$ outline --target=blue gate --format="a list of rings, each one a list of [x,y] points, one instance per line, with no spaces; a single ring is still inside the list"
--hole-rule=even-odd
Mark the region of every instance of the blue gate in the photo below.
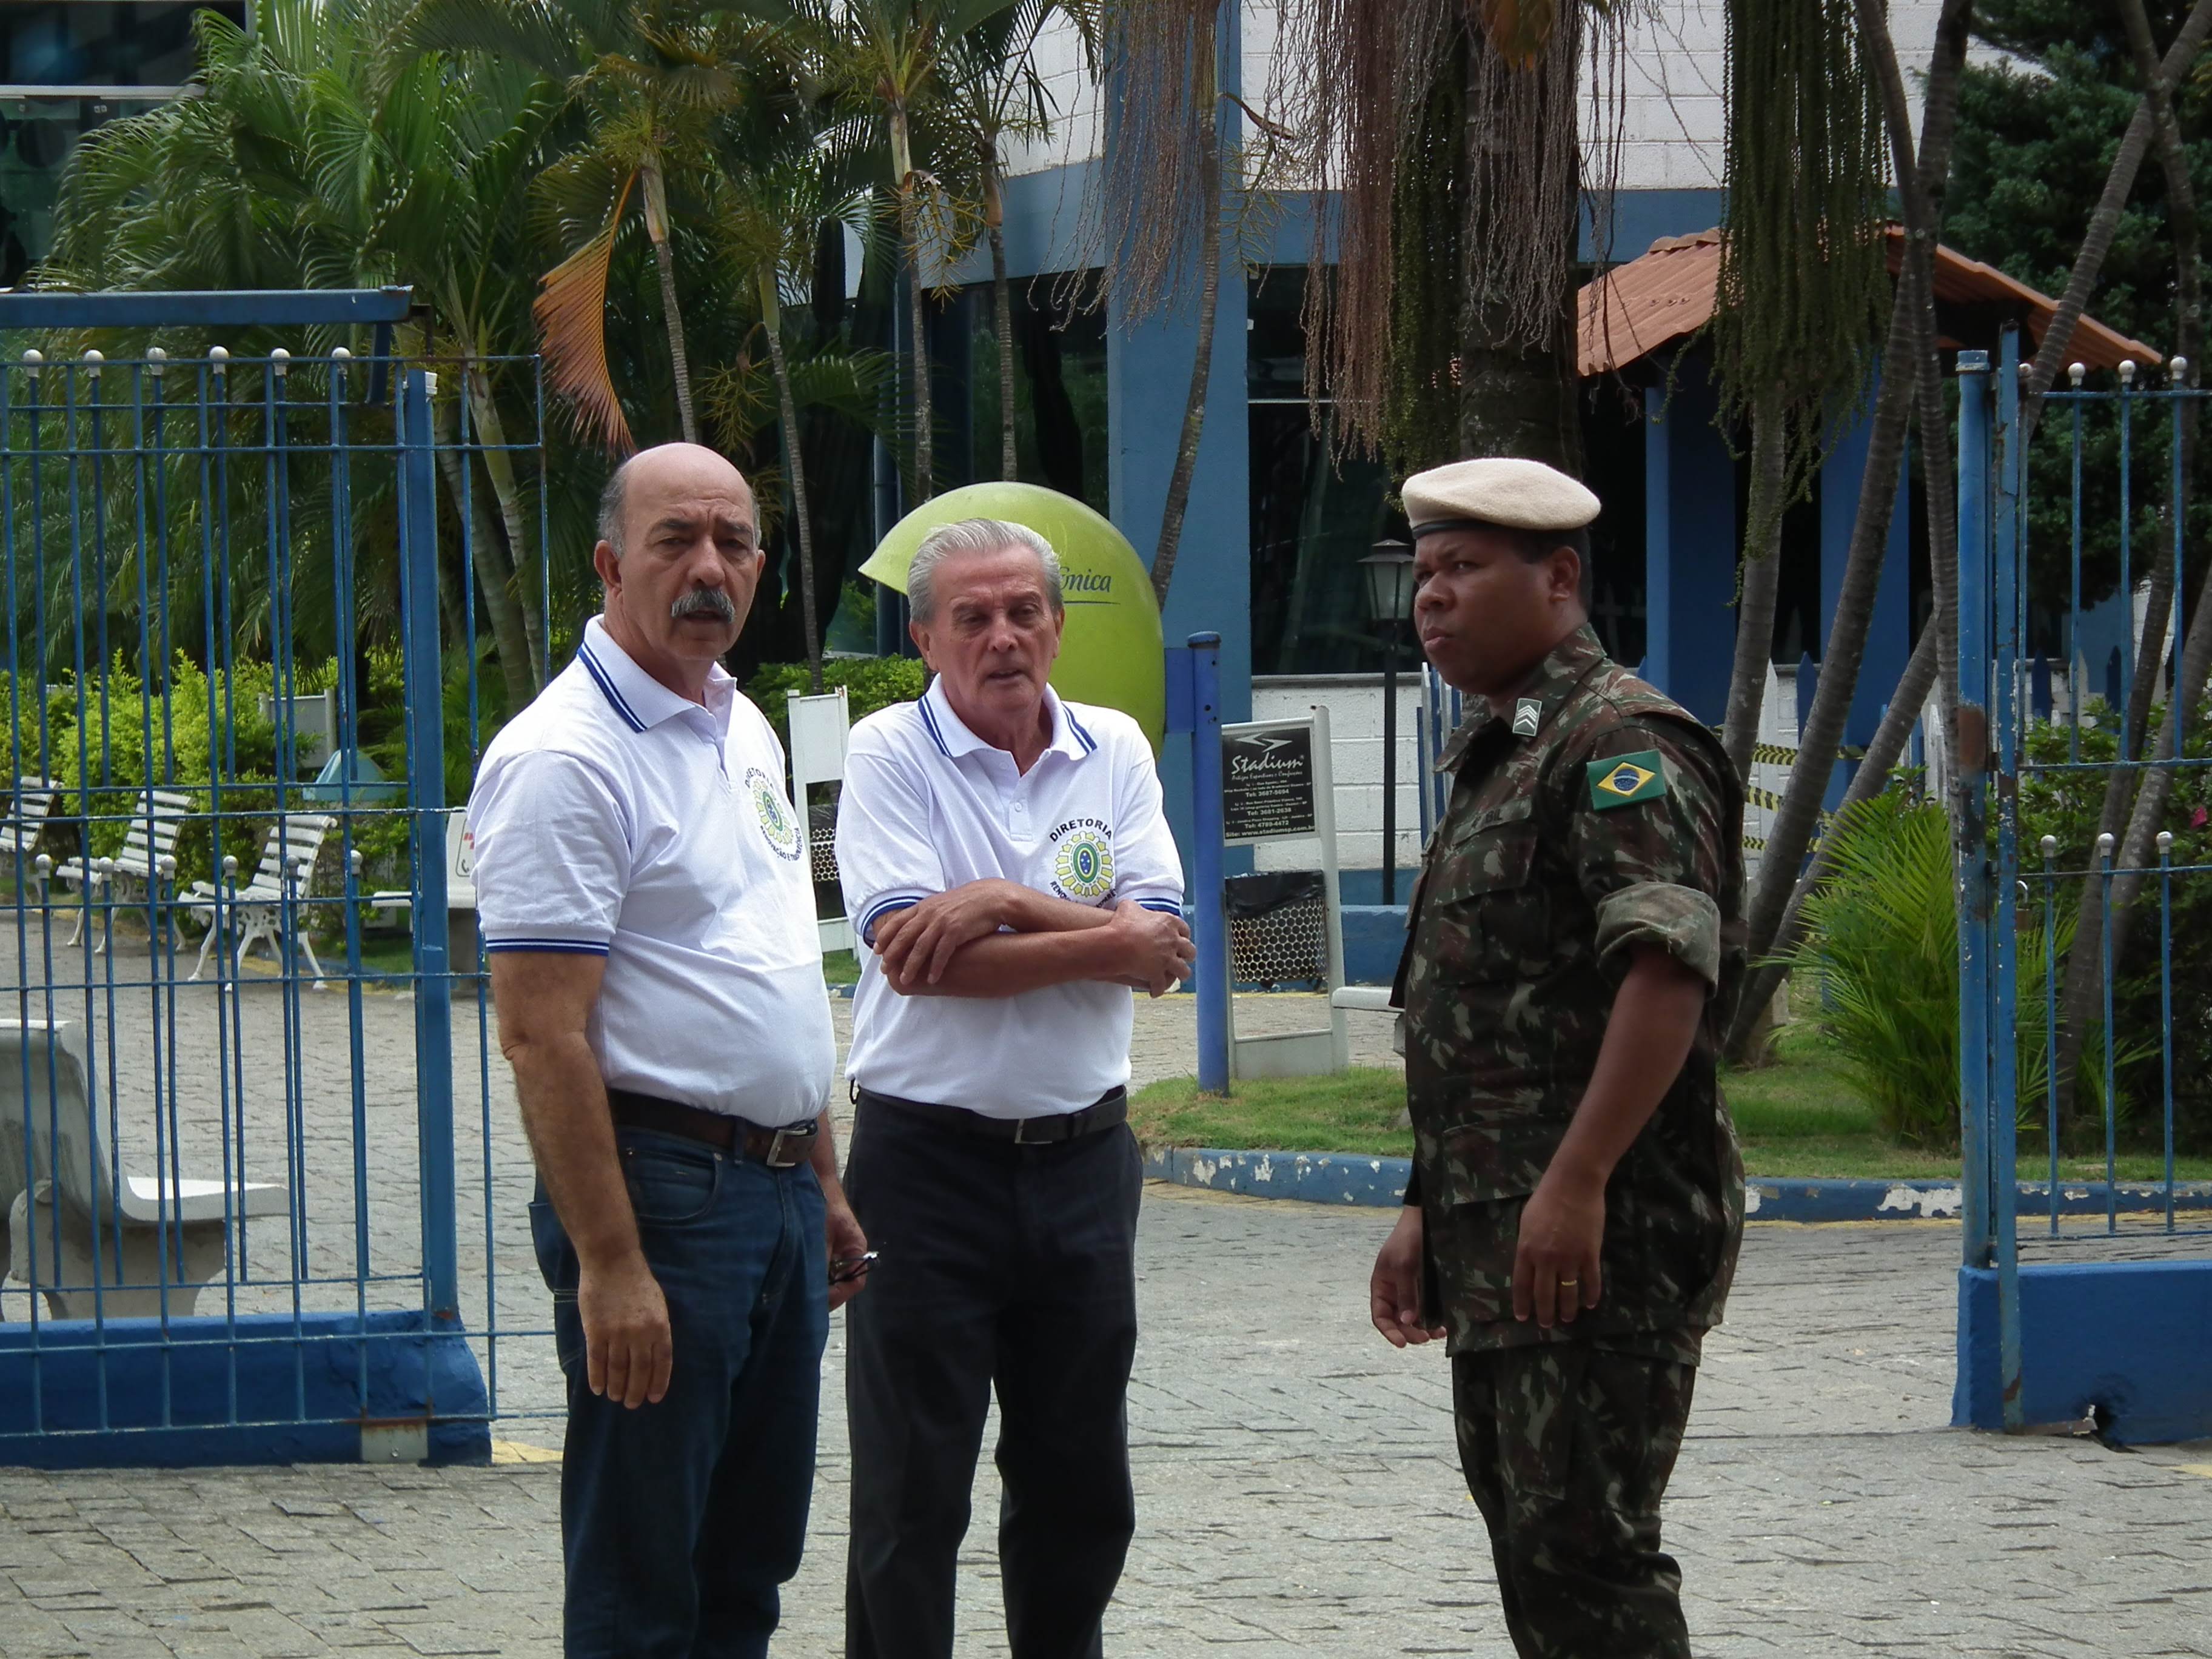
[[[2183,641],[2204,565],[2191,547],[2184,427],[2206,399],[2176,359],[2162,387],[2139,386],[2134,364],[2099,386],[2076,365],[2033,428],[2024,419],[2018,333],[2008,329],[1997,354],[1960,353],[1960,714],[1954,817],[1958,842],[1965,1260],[1960,1279],[1956,1422],[1995,1429],[2091,1423],[2115,1440],[2179,1440],[2212,1434],[2212,1243],[2203,1187],[2179,1179],[2178,1143],[2212,1139],[2212,1066],[2197,1057],[2212,1034],[2212,992],[2174,944],[2212,923],[2212,722],[2168,718],[2182,685]],[[2072,1072],[2063,994],[2075,956],[2095,973]],[[2176,626],[2142,637],[2142,592],[2150,574],[2172,584]],[[2120,833],[2099,832],[2107,790],[2125,804]]]
[[[6,600],[7,813],[0,830],[0,1462],[49,1464],[483,1457],[494,1416],[558,1406],[554,1377],[529,1378],[501,1404],[501,1343],[515,1335],[550,1370],[541,1291],[528,1284],[527,1160],[501,1076],[495,1089],[461,805],[484,727],[479,616],[509,623],[501,666],[535,686],[550,668],[541,388],[535,362],[435,363],[394,348],[428,331],[405,290],[295,294],[0,295],[0,581]],[[501,1329],[501,1293],[536,1328]]]

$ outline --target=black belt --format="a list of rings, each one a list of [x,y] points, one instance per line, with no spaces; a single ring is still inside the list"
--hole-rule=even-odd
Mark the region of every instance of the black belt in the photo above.
[[[763,1127],[732,1115],[621,1089],[609,1088],[606,1091],[611,1115],[617,1124],[700,1141],[732,1157],[744,1157],[774,1168],[790,1168],[810,1159],[817,1132],[817,1121],[776,1129]]]
[[[1027,1145],[1063,1142],[1122,1125],[1127,1118],[1127,1090],[1117,1086],[1089,1106],[1075,1112],[1019,1118],[996,1117],[958,1107],[889,1097],[856,1085],[852,1095],[857,1103],[884,1105],[972,1136]]]

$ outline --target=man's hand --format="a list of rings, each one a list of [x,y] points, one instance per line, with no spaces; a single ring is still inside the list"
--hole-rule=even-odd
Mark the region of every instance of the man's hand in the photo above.
[[[1180,917],[1147,908],[1133,900],[1119,903],[1108,931],[1115,934],[1126,957],[1123,981],[1157,998],[1173,989],[1176,984],[1191,975],[1196,952],[1189,932]]]
[[[1557,1158],[1525,1204],[1521,1216],[1512,1283],[1515,1319],[1526,1322],[1533,1316],[1541,1328],[1573,1323],[1579,1308],[1596,1309],[1601,1296],[1601,1257],[1606,1213],[1604,1182],[1563,1169]]]
[[[828,1259],[831,1262],[863,1256],[868,1249],[866,1235],[849,1205],[841,1194],[828,1200],[825,1230]],[[866,1288],[866,1273],[842,1282],[833,1282],[829,1287],[829,1307],[834,1312]]]
[[[641,1255],[635,1255],[611,1271],[580,1267],[577,1299],[586,1335],[587,1380],[592,1392],[634,1409],[644,1403],[659,1403],[667,1393],[672,1369],[672,1337],[664,1295]]]
[[[1424,1216],[1419,1205],[1403,1206],[1397,1223],[1379,1251],[1370,1278],[1370,1319],[1376,1328],[1394,1346],[1401,1348],[1444,1337],[1448,1333],[1442,1326],[1424,1326],[1421,1322],[1420,1297],[1424,1234]]]
[[[982,879],[928,896],[912,907],[895,912],[876,923],[873,945],[887,978],[903,993],[915,984],[938,984],[960,947],[997,933],[1008,921],[1002,890],[1009,884]]]

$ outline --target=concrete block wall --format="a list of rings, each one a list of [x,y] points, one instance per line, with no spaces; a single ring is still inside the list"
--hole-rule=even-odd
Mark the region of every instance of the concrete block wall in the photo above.
[[[1252,718],[1259,720],[1299,718],[1318,703],[1329,710],[1340,868],[1376,870],[1382,865],[1382,692],[1381,675],[1334,675],[1306,677],[1255,677]],[[1415,719],[1421,698],[1419,672],[1407,672],[1398,677],[1396,763],[1397,860],[1401,902],[1421,852]],[[1287,842],[1255,848],[1256,866],[1261,870],[1312,867],[1311,843]]]

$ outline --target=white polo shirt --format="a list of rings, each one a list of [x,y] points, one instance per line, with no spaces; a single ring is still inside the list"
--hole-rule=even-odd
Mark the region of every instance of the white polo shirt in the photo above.
[[[1048,689],[1053,741],[1024,775],[1010,754],[979,738],[954,714],[939,683],[917,702],[896,705],[863,720],[851,732],[836,843],[845,902],[863,947],[847,1075],[877,1093],[1016,1119],[1079,1111],[1128,1080],[1134,994],[1127,987],[1097,982],[1060,984],[999,999],[899,995],[866,946],[878,921],[927,896],[979,879],[1005,878],[1073,902],[1109,908],[1127,899],[1178,915],[1183,884],[1150,746],[1134,720],[1114,709],[1065,702]]]
[[[468,809],[480,922],[488,951],[584,952],[607,957],[603,988],[588,1021],[587,1037],[606,1084],[780,1127],[812,1119],[825,1105],[834,1070],[834,1042],[810,882],[787,788],[783,751],[770,726],[718,665],[711,671],[703,708],[659,684],[637,665],[593,617],[575,659],[487,748]]]

